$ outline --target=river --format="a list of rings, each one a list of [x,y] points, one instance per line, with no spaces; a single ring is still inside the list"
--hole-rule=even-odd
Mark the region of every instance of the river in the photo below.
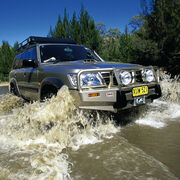
[[[139,113],[135,112],[128,112],[120,113],[115,117],[108,113],[103,112],[85,111],[81,111],[74,106],[72,97],[70,95],[68,90],[65,86],[59,91],[58,95],[50,100],[43,103],[37,102],[30,104],[17,97],[11,95],[7,93],[7,88],[0,87],[0,180],[44,179],[52,180],[69,179],[85,180],[92,179],[102,180],[125,179],[134,180],[145,179],[149,180],[154,179],[171,180],[180,178],[180,89],[179,82],[171,80],[167,78],[161,82],[164,96],[146,107],[140,109]]]

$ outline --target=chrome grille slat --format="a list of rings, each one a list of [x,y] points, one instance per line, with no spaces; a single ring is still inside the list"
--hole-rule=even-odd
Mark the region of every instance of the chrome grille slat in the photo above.
[[[143,70],[131,70],[130,72],[134,79],[134,81],[130,84],[135,84],[144,83]],[[109,86],[110,80],[110,72],[101,72],[101,74],[107,86],[108,84]],[[113,85],[118,85],[117,81],[114,74],[113,75]]]
[[[138,82],[143,82],[142,71],[143,70],[137,70],[139,71],[135,71],[135,81]]]
[[[101,74],[107,86],[108,84],[109,86],[110,80],[110,72],[101,72]],[[113,75],[113,85],[117,85],[118,84],[116,80],[114,73]]]

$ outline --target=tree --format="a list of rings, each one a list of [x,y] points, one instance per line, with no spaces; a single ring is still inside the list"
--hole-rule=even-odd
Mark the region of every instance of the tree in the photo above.
[[[89,27],[90,17],[87,11],[87,9],[86,11],[82,5],[81,9],[79,23],[80,21],[80,29],[81,43],[87,45],[87,42],[89,38],[89,33],[88,35],[89,31]]]
[[[71,37],[70,34],[71,30],[70,32],[70,24],[66,9],[66,7],[64,11],[63,25],[63,30],[64,30],[63,34],[63,38],[69,39]]]
[[[98,51],[100,50],[101,43],[101,39],[99,31],[96,29],[96,26],[93,18],[91,18],[89,24],[89,33],[88,31],[89,35],[88,46],[92,48],[91,49]]]
[[[13,48],[15,52],[19,47],[19,43],[16,41],[14,44]]]
[[[3,76],[3,78],[4,80],[4,77],[8,77],[8,75],[10,71],[12,64],[15,54],[15,52],[14,48],[13,48],[8,44],[9,43],[4,41],[3,40],[2,45],[0,49],[0,74],[1,80]],[[16,44],[15,45],[16,47]]]
[[[132,51],[131,53],[133,58],[137,62],[146,65],[155,65],[162,66],[166,68],[166,70],[170,70],[170,67],[175,66],[174,71],[171,67],[171,73],[178,72],[178,68],[180,74],[180,63],[178,63],[180,51],[180,36],[179,32],[180,28],[180,0],[142,0],[142,10],[141,14],[136,16],[131,19],[130,24],[132,28],[132,41],[133,39],[132,47]]]
[[[64,12],[64,16],[62,21],[60,14],[54,30],[51,27],[48,36],[53,37],[61,38],[65,38],[67,39],[71,38],[77,41],[77,43],[85,45],[90,48],[94,50],[99,51],[101,43],[101,39],[100,34],[97,28],[96,27],[94,20],[88,13],[86,9],[82,6],[81,9],[79,18],[76,17],[76,13],[74,11],[72,19],[69,20],[66,10],[65,8]]]
[[[99,31],[101,36],[105,36],[106,34],[107,33],[105,24],[101,22],[100,22],[96,24],[96,27]]]
[[[49,32],[47,36],[49,37],[53,37],[53,39],[56,35],[55,32],[52,27],[51,25],[50,28]]]
[[[133,62],[132,55],[131,56],[132,52],[131,54],[132,50],[132,35],[129,34],[127,24],[125,27],[125,33],[120,36],[119,41],[119,48],[118,46],[119,52],[119,59],[123,62]]]
[[[137,16],[133,16],[129,22],[129,24],[132,28],[132,31],[133,33],[138,30],[143,26],[144,22],[144,16],[142,15],[135,15]]]
[[[61,16],[59,15],[57,23],[55,27],[55,31],[52,33],[54,33],[54,37],[59,38],[64,38],[65,35],[63,34],[65,34],[64,31],[63,23],[61,19]]]
[[[180,1],[178,0],[151,0],[151,4],[148,4],[146,0],[142,0],[145,8],[143,8],[143,14],[145,18],[145,22],[144,26],[146,31],[147,37],[147,38],[153,41],[158,44],[157,45],[159,52],[159,60],[158,64],[160,64],[164,66],[166,66],[171,63],[173,55],[179,53],[180,51],[180,36],[179,32],[180,28]]]
[[[72,20],[70,22],[70,26],[71,26],[70,30],[71,38],[75,40],[77,43],[81,43],[80,32],[80,25],[78,20],[77,19],[75,11],[73,14]]]
[[[120,36],[120,30],[117,28],[110,28],[108,31],[108,35],[115,37]]]

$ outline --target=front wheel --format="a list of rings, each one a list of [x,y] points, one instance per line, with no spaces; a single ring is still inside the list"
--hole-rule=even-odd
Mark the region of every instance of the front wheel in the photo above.
[[[53,98],[52,97],[57,95],[57,89],[55,87],[51,86],[47,86],[43,88],[41,97],[41,101],[45,101],[47,99]]]
[[[14,94],[14,95],[19,97],[20,96],[17,88],[15,84],[13,83],[11,83],[10,86],[10,93]]]

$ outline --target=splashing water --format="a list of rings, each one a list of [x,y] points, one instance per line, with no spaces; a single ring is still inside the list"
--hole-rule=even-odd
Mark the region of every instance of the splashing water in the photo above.
[[[160,83],[162,91],[162,95],[161,99],[165,101],[176,103],[180,103],[180,85],[179,76],[174,77],[176,78],[171,78],[171,75],[170,75],[165,72],[161,75],[162,79],[162,81]]]
[[[135,121],[137,122],[136,123],[144,125],[147,125],[156,128],[161,128],[167,126],[167,124],[170,120],[168,119],[179,121],[180,113],[180,104],[179,106],[180,100],[180,85],[179,78],[178,76],[173,79],[169,77],[172,77],[166,73],[161,74],[162,80],[160,83],[162,91],[162,98],[161,96],[160,100],[156,100],[151,104],[149,104],[146,108],[145,113],[142,113],[139,119]]]
[[[105,113],[100,113],[93,111],[81,111],[75,107],[73,100],[69,92],[67,87],[63,87],[58,93],[57,96],[45,101],[44,103],[36,102],[30,103],[24,103],[21,98],[8,94],[0,97],[0,173],[0,179],[65,179],[71,179],[70,175],[73,164],[69,162],[68,153],[69,149],[76,150],[81,146],[87,144],[93,144],[101,141],[105,138],[111,138],[113,134],[119,131],[119,130]],[[171,80],[169,75],[164,74],[161,84],[163,97],[162,98],[147,106],[143,114],[141,110],[140,117],[135,122],[139,124],[151,126],[157,128],[161,128],[167,125],[168,120],[179,119],[180,115],[180,91],[178,78]]]
[[[5,95],[0,95],[0,115],[5,113],[9,113],[15,108],[23,106],[24,102],[22,99],[18,97],[11,94],[7,94]]]
[[[5,100],[1,101],[1,112],[6,111],[4,112],[14,111],[10,116],[2,116],[0,122],[0,154],[4,152],[3,157],[7,157],[8,160],[1,164],[0,171],[2,172],[0,175],[0,179],[7,177],[10,179],[27,179],[38,179],[42,178],[44,179],[48,178],[53,179],[70,179],[71,166],[72,164],[68,161],[68,157],[65,152],[69,148],[77,150],[81,145],[86,144],[100,142],[102,138],[108,137],[113,133],[117,132],[118,130],[109,118],[104,116],[103,118],[97,113],[93,113],[81,111],[76,108],[73,102],[73,99],[70,94],[67,87],[63,87],[58,93],[57,96],[45,101],[44,103],[34,102],[31,104],[24,104],[20,102],[19,98],[15,98],[11,95],[6,95],[7,103],[11,102],[13,104],[6,105]],[[15,166],[16,171],[13,170]]]

